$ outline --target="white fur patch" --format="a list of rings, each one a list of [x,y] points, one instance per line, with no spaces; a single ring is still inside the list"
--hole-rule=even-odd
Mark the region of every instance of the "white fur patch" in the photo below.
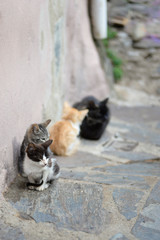
[[[77,136],[79,134],[80,130],[80,123],[73,123],[71,120],[70,122],[73,128],[77,130]]]
[[[23,168],[24,172],[27,176],[33,173],[40,172],[44,171],[46,167],[46,165],[45,167],[43,163],[43,165],[38,162],[32,161],[31,158],[30,160],[26,154],[24,161],[24,166]]]
[[[43,156],[43,159],[39,162],[31,161],[33,160],[29,159],[27,155],[25,156],[24,165],[24,176],[27,177],[28,177],[29,182],[34,183],[34,179],[42,177],[43,183],[41,186],[36,188],[38,191],[42,191],[47,188],[48,188],[49,184],[48,185],[47,181],[53,180],[58,178],[60,174],[60,172],[57,174],[54,173],[54,167],[56,163],[56,159],[52,158],[51,160],[50,158],[51,163],[51,167],[48,166],[49,160],[50,159],[45,157],[47,156]]]

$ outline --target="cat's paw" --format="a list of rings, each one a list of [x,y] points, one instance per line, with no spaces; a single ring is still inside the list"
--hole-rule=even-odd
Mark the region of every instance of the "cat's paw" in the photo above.
[[[49,183],[48,183],[41,185],[41,186],[36,188],[37,191],[43,191],[45,189],[49,187]]]
[[[45,189],[45,185],[44,184],[42,185],[41,186],[36,188],[37,191],[43,191]]]
[[[45,184],[45,189],[49,187],[51,185],[48,183]]]

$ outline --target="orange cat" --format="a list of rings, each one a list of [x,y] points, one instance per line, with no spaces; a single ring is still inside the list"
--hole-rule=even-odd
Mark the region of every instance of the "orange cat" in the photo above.
[[[64,106],[64,108],[62,120],[57,122],[51,127],[49,131],[50,133],[50,137],[53,141],[51,145],[50,146],[51,151],[57,155],[65,156],[69,156],[73,154],[77,149],[79,144],[79,140],[78,136],[80,131],[80,125],[86,114],[87,114],[88,110],[82,110],[80,111],[76,109],[71,107],[65,101]]]

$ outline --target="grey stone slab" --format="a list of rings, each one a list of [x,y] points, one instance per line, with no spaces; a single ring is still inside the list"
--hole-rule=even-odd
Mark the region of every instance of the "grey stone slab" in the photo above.
[[[138,142],[123,140],[116,140],[112,142],[108,147],[104,148],[105,149],[108,151],[115,151],[119,150],[121,151],[125,151],[129,152],[127,151],[132,151],[138,146]]]
[[[146,125],[141,123],[137,124],[138,123],[133,124],[127,123],[123,123],[111,122],[111,126],[118,128],[119,128],[120,133],[122,138],[123,138],[127,141],[138,142],[142,142],[151,144],[155,145],[160,146],[160,132],[158,129],[154,129]]]
[[[111,103],[111,108],[112,116],[113,116],[120,120],[126,121],[126,123],[142,123],[144,124],[148,122],[159,121],[160,117],[160,106],[150,106],[144,107],[146,106],[141,106],[137,107],[137,106],[134,107],[120,106],[112,104]]]
[[[117,234],[110,238],[109,240],[128,240],[128,238],[127,238],[121,233],[117,233]]]
[[[61,176],[62,178],[80,180],[87,181],[97,183],[101,183],[109,185],[120,185],[129,186],[134,188],[135,187],[139,189],[148,189],[149,187],[149,185],[148,185],[143,177],[136,176],[132,176],[125,174],[121,175],[117,174],[109,174],[101,169],[97,168],[96,168],[91,172],[87,173],[87,172],[74,171],[70,170],[62,170]],[[99,173],[99,170],[102,170],[103,172],[104,173]],[[98,171],[97,173],[93,173],[97,171],[96,170]]]
[[[126,6],[126,1],[124,1],[125,3],[125,5],[119,6],[114,6],[114,9],[113,7],[111,12],[110,10],[109,17],[109,21],[110,23],[114,23],[112,20],[118,16],[122,16],[123,17],[127,16],[129,9],[127,5]]]
[[[89,174],[86,172],[79,172],[73,169],[74,170],[61,170],[61,178],[70,179],[80,180],[84,180],[84,178]]]
[[[155,1],[151,1],[151,4],[149,8],[149,15],[150,17],[155,19],[156,18],[160,20],[160,5],[159,1],[153,0]]]
[[[104,158],[99,156],[96,156],[92,154],[85,152],[80,152],[80,151],[69,157],[62,157],[56,156],[56,160],[57,159],[59,164],[61,168],[66,168],[64,167],[71,168],[81,167],[96,166],[105,165],[107,162],[108,161]]]
[[[142,162],[144,163],[125,164],[123,164],[115,166],[108,166],[101,169],[103,171],[107,171],[109,173],[123,174],[137,176],[160,176],[160,162],[154,162],[148,163]]]
[[[117,206],[120,213],[125,216],[127,220],[131,220],[133,218],[137,216],[137,208],[138,204],[141,199],[143,195],[143,192],[139,191],[132,190],[128,189],[114,189],[113,194],[113,198]]]
[[[136,4],[128,4],[129,6],[129,10],[137,12],[143,15],[148,15],[149,14],[149,10],[147,6],[145,5],[147,4],[138,4],[134,3]]]
[[[18,210],[22,214],[26,214],[35,220],[37,223],[42,222],[49,222],[55,224],[57,228],[66,228],[70,230],[77,231],[81,231],[89,233],[93,233],[98,234],[103,230],[105,221],[110,221],[108,212],[103,208],[103,190],[102,186],[93,184],[67,183],[61,183],[57,182],[42,192],[28,190],[24,188],[24,183],[19,182],[17,178],[17,181],[13,184],[11,186],[9,190],[5,195],[6,200],[10,202],[12,206]]]
[[[143,221],[143,225],[145,228],[149,228],[153,230],[153,231],[155,230],[159,232],[160,235],[160,204],[150,204],[146,207],[144,207],[144,208],[141,212],[142,216],[143,216],[148,219],[144,222]]]
[[[155,204],[153,203],[160,204],[160,181],[158,181],[158,182],[153,189],[146,202],[145,206],[148,206],[150,204]]]
[[[148,0],[130,0],[127,2],[140,4],[144,3],[148,3],[150,1]]]
[[[158,216],[153,216],[154,212],[156,211],[158,215],[160,213],[159,209],[158,209],[154,206],[151,207],[153,208],[145,209],[146,213],[147,211],[147,216],[143,215],[140,214],[136,223],[132,229],[131,233],[137,238],[139,239],[146,240],[159,240],[160,238],[160,231],[156,229],[158,228],[159,230],[160,222],[158,221],[155,222],[155,217],[160,217]],[[145,212],[144,214],[146,214]],[[158,210],[158,213],[157,211]]]
[[[123,136],[127,138],[127,139],[131,139],[139,142],[149,143],[155,145],[160,146],[160,133],[158,131],[148,127],[144,127],[146,126],[144,124],[140,124],[136,126],[133,126],[129,127],[129,131],[126,133],[121,135]]]
[[[139,41],[134,43],[133,46],[133,47],[141,49],[156,48],[160,48],[160,38],[158,37],[148,37],[148,38],[146,37]]]
[[[158,122],[156,126],[156,129],[160,130],[160,122]]]
[[[149,240],[149,239],[158,240],[160,239],[160,180],[155,186],[151,192],[142,211],[141,212],[136,222],[136,223],[132,229],[132,233],[138,238],[140,239],[144,239]]]
[[[0,239],[3,240],[15,240],[13,239],[20,240],[25,240],[24,234],[22,232],[19,228],[15,228],[11,226],[8,225],[1,220],[0,221]]]
[[[102,153],[106,155],[106,157],[111,158],[107,155],[115,156],[120,158],[124,158],[130,161],[136,162],[137,161],[141,161],[152,160],[150,159],[155,160],[159,159],[159,156],[158,156],[151,154],[143,152],[139,152],[125,151],[103,151]]]

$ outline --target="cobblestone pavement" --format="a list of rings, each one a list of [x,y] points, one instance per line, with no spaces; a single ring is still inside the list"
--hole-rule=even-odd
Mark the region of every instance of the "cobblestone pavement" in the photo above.
[[[0,217],[0,239],[9,240],[27,240],[72,239],[76,240],[85,239],[120,240],[134,239],[149,240],[160,240],[160,129],[160,106],[150,106],[128,107],[115,105],[111,104],[112,118],[107,130],[99,141],[92,141],[82,140],[81,145],[78,152],[71,157],[56,157],[61,167],[61,177],[48,189],[42,192],[32,191],[26,189],[24,180],[18,177],[1,198]]]

